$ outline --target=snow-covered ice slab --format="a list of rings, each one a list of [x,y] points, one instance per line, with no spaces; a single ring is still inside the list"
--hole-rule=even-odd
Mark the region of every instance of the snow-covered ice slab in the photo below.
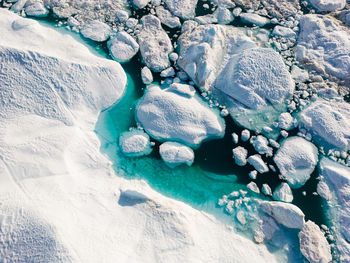
[[[203,140],[215,138],[220,138],[224,136],[225,128],[225,124],[218,110],[213,108],[209,108],[206,102],[198,95],[193,87],[188,85],[175,83],[164,89],[156,85],[152,85],[146,90],[145,94],[140,100],[136,107],[136,120],[140,123],[147,133],[157,140],[164,141],[170,140],[179,142],[195,148],[199,146]]]
[[[116,61],[121,62],[125,62],[129,61],[132,57],[134,57],[139,50],[139,46],[135,39],[126,32],[125,31],[121,31],[116,34],[116,36],[110,39],[107,44],[111,55]]]
[[[194,153],[192,149],[182,144],[175,142],[166,142],[162,144],[161,144],[159,148],[159,152],[161,156],[161,157],[167,165],[171,168],[173,168],[182,164],[187,164],[185,165],[191,166],[194,160]]]
[[[0,152],[0,209],[1,213],[0,258],[22,262],[36,261],[51,262],[155,262],[160,260],[168,262],[204,262],[209,258],[215,262],[227,262],[234,259],[238,262],[277,262],[276,258],[266,248],[236,234],[234,230],[216,219],[185,204],[165,197],[152,190],[144,182],[126,180],[115,175],[109,160],[99,152],[100,143],[93,130],[100,111],[115,102],[123,93],[127,78],[118,63],[95,56],[83,45],[67,35],[40,25],[36,22],[24,19],[0,8],[0,51],[0,67],[8,73],[0,75],[0,90]]]
[[[350,262],[350,234],[349,230],[350,226],[350,168],[344,166],[326,158],[322,158],[320,162],[320,173],[322,177],[321,181],[326,183],[331,193],[331,196],[327,202],[327,206],[326,213],[330,224],[335,232],[336,248],[339,254],[339,258],[340,262]]]
[[[334,76],[340,79],[346,80],[350,80],[350,30],[342,25],[341,22],[330,16],[312,15],[304,15],[300,21],[300,31],[298,39],[298,44],[296,50],[296,58],[307,67],[327,76]]]
[[[300,113],[300,121],[303,127],[309,130],[317,144],[321,146],[325,146],[327,148],[335,148],[341,150],[346,150],[350,149],[350,104],[345,102],[318,100]]]
[[[294,136],[288,138],[284,141],[274,157],[274,160],[278,167],[282,178],[286,180],[292,188],[298,188],[304,185],[309,178],[311,174],[314,170],[318,162],[318,150],[315,145],[301,137]]]

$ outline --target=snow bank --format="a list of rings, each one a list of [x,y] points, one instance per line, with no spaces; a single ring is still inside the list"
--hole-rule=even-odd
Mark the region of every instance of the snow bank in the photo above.
[[[288,138],[282,142],[281,146],[277,152],[274,157],[274,161],[277,165],[280,171],[282,178],[286,180],[292,188],[299,188],[304,185],[309,178],[311,174],[316,166],[318,162],[318,149],[310,142],[300,137],[295,136]]]
[[[148,134],[160,141],[172,140],[180,142],[192,147],[198,147],[204,139],[219,138],[224,136],[225,128],[225,124],[218,110],[211,108],[195,93],[195,89],[191,86],[183,84],[175,84],[163,89],[155,85],[150,86],[146,91],[144,96],[140,100],[136,107],[136,120],[141,124]]]
[[[194,153],[192,149],[186,146],[176,142],[166,142],[162,144],[161,143],[159,150],[161,157],[164,161],[169,167],[173,168],[182,164],[186,164],[189,166],[191,166],[194,160]]]
[[[87,48],[66,34],[61,34],[30,20],[26,20],[0,8],[1,35],[0,44],[0,66],[9,73],[0,75],[0,83],[7,89],[0,89],[0,123],[0,207],[1,213],[0,258],[18,257],[23,262],[37,261],[52,262],[155,262],[159,260],[169,262],[184,262],[205,261],[209,258],[216,262],[226,262],[234,259],[238,262],[277,262],[275,258],[266,248],[236,234],[234,230],[216,219],[181,202],[169,199],[150,189],[144,182],[126,180],[114,174],[110,161],[99,152],[100,143],[93,130],[100,111],[110,105],[122,95],[126,82],[126,77],[119,63],[92,55]],[[145,196],[144,200],[135,196]]]

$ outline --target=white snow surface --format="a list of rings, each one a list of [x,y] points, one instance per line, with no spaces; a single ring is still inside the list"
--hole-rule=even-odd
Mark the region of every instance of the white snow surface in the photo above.
[[[320,162],[320,173],[322,176],[322,182],[326,183],[330,191],[330,197],[327,203],[327,207],[326,212],[329,222],[334,229],[335,234],[334,234],[336,242],[336,249],[338,250],[340,262],[350,262],[350,234],[349,230],[350,226],[350,168],[330,160],[326,158],[322,158]]]
[[[318,162],[318,150],[316,146],[310,142],[301,137],[295,136],[287,138],[281,145],[274,157],[274,161],[278,167],[282,178],[286,180],[292,188],[299,188],[305,184],[309,179],[311,174],[314,170]]]
[[[300,113],[300,121],[303,127],[309,130],[309,131],[313,136],[316,143],[321,146],[324,146],[341,150],[346,150],[350,149],[350,104],[343,101],[338,102],[334,101],[318,100]]]
[[[185,165],[191,166],[194,160],[194,153],[192,149],[186,146],[176,142],[166,142],[162,144],[161,144],[159,148],[159,152],[161,156],[161,157],[164,161],[169,167],[173,168],[182,164],[187,164]]]
[[[114,175],[110,162],[99,151],[100,144],[93,130],[100,111],[110,105],[122,95],[126,82],[126,76],[117,62],[100,58],[90,53],[86,47],[67,35],[63,35],[36,22],[22,18],[0,8],[1,33],[0,44],[1,67],[9,73],[0,75],[1,88],[0,121],[0,209],[1,213],[0,258],[20,262],[29,262],[33,260],[40,262],[187,262],[203,261],[226,262],[276,262],[275,258],[266,248],[236,234],[232,229],[206,213],[198,211],[183,203],[165,197],[152,190],[142,181],[130,181]]]
[[[340,21],[336,20],[334,17],[309,14],[302,17],[300,21],[300,31],[298,39],[298,44],[296,50],[296,58],[307,67],[310,69],[315,70],[326,76],[334,76],[340,79],[346,80],[350,80],[350,33],[349,29],[343,26]]]
[[[326,238],[320,229],[318,225],[313,222],[309,220],[304,225],[302,229],[299,233],[300,250],[307,260],[311,263],[329,263],[332,259],[331,250]]]
[[[174,83],[167,88],[162,88],[156,85],[150,85],[136,107],[136,118],[148,134],[154,138],[161,141],[166,141],[170,140],[179,142],[195,148],[199,146],[203,140],[214,138],[220,138],[224,136],[225,128],[225,123],[217,109],[210,108],[199,95],[195,94],[195,89],[191,86],[183,84]]]

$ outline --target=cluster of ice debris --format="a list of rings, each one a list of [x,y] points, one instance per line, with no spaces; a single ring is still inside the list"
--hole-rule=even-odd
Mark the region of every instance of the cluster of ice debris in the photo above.
[[[121,63],[127,62],[136,57],[140,57],[144,66],[140,73],[143,83],[148,86],[136,106],[135,117],[138,127],[121,135],[119,143],[122,152],[127,156],[133,157],[150,154],[155,141],[163,142],[159,149],[161,157],[170,168],[183,164],[192,165],[195,159],[193,149],[197,149],[204,141],[223,137],[225,133],[225,119],[230,115],[235,122],[244,129],[241,134],[233,133],[232,138],[235,146],[232,150],[234,162],[239,166],[251,167],[249,189],[253,194],[252,198],[244,191],[235,191],[219,200],[219,205],[225,207],[226,212],[233,215],[239,226],[251,229],[256,243],[265,242],[286,251],[291,248],[281,246],[276,236],[287,236],[298,237],[300,244],[300,252],[309,262],[329,262],[332,258],[330,247],[321,229],[311,221],[305,222],[304,214],[293,202],[293,189],[302,187],[319,168],[320,174],[317,191],[329,208],[325,212],[332,227],[327,233],[328,240],[334,241],[333,258],[345,262],[350,261],[350,254],[348,233],[350,212],[348,208],[350,152],[350,104],[343,99],[350,91],[350,17],[349,4],[344,0],[312,0],[308,1],[286,0],[213,0],[209,1],[171,0],[144,0],[95,2],[18,0],[5,3],[10,9],[23,15],[40,17],[53,15],[60,19],[59,23],[81,33],[86,38],[106,44],[112,58]],[[280,183],[274,190],[266,183],[260,187],[254,181],[261,175],[271,171],[279,174]],[[198,7],[203,14],[196,16]]]

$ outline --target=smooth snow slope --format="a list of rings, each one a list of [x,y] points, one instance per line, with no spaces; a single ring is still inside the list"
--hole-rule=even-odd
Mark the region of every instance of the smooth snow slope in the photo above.
[[[232,229],[206,214],[196,210],[181,202],[175,201],[158,194],[141,181],[129,181],[115,176],[110,163],[99,151],[100,144],[93,130],[100,111],[110,105],[122,95],[126,82],[126,76],[118,63],[97,57],[91,54],[86,47],[67,35],[63,35],[51,29],[41,26],[35,21],[24,19],[5,10],[0,10],[0,117],[0,261],[31,262],[235,262],[275,262],[275,258],[266,248],[236,234]]]

